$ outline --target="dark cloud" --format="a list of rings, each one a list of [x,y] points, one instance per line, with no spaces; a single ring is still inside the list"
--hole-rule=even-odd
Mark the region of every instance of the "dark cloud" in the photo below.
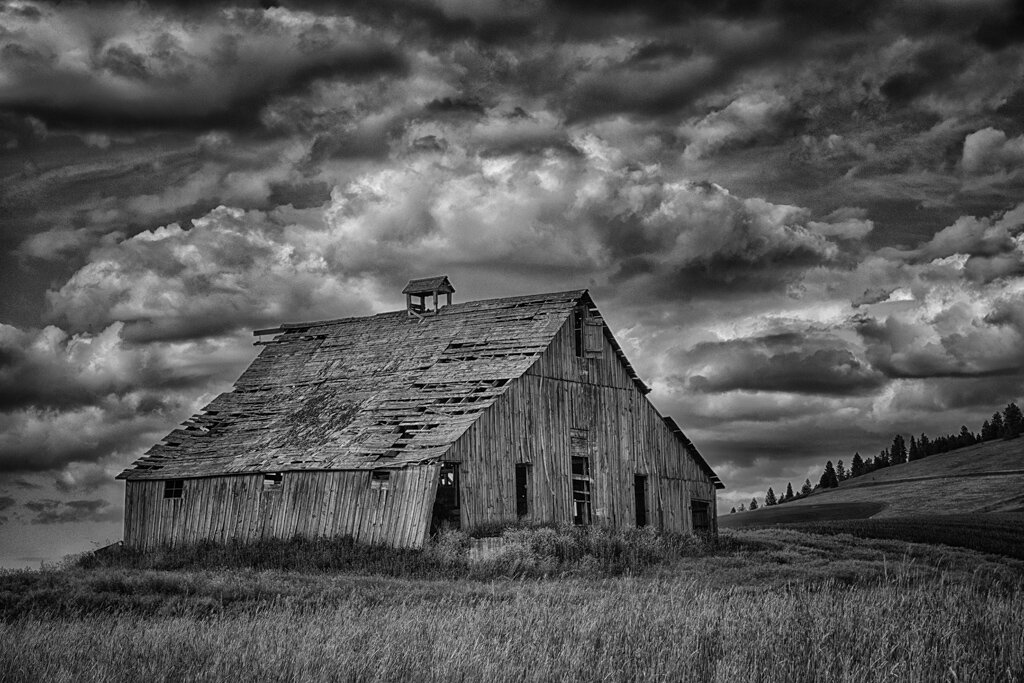
[[[17,501],[13,498],[8,496],[0,496],[0,513],[1,513],[15,506]]]
[[[482,116],[486,114],[486,109],[479,101],[471,99],[447,97],[430,101],[425,107],[425,111],[434,115],[463,115]]]
[[[186,87],[167,87],[137,98],[125,99],[104,87],[91,84],[58,72],[32,75],[51,85],[54,91],[39,92],[40,88],[25,89],[33,91],[9,101],[4,107],[7,112],[36,117],[49,125],[75,129],[131,130],[160,128],[173,130],[250,129],[261,125],[260,114],[262,107],[274,99],[303,91],[313,82],[325,79],[355,80],[386,74],[400,74],[406,69],[404,57],[386,48],[370,48],[365,51],[326,56],[320,61],[269,74],[239,72],[230,76],[236,81],[219,88],[217,82],[193,83]]]
[[[187,30],[181,21],[149,14],[153,7],[106,8],[120,27],[120,33],[98,31],[88,23],[78,27],[83,35],[73,34],[68,39],[81,41],[80,50],[92,56],[87,70],[69,67],[56,58],[57,51],[68,47],[53,45],[51,35],[28,31],[19,43],[10,42],[2,48],[7,66],[7,83],[0,101],[0,110],[32,116],[57,127],[76,129],[203,129],[216,128],[237,129],[257,127],[262,107],[277,98],[305,92],[312,83],[327,80],[354,82],[406,73],[408,64],[403,52],[375,39],[355,36],[352,26],[328,17],[314,21],[237,8],[214,15],[204,24],[189,24],[192,39],[186,44],[177,37],[175,29]],[[146,33],[143,22],[165,19],[166,29],[159,33]],[[58,7],[49,10],[62,21],[73,21]]]
[[[796,334],[784,334],[698,344],[679,358],[679,366],[693,369],[685,384],[690,390],[703,392],[756,391],[843,396],[863,395],[876,391],[887,382],[887,378],[873,369],[838,341]]]
[[[51,499],[40,499],[25,503],[25,507],[34,514],[29,523],[43,525],[82,522],[111,522],[121,519],[123,512],[120,508],[112,505],[104,499],[78,500],[63,501]]]
[[[899,103],[906,103],[941,87],[951,79],[961,73],[969,63],[967,55],[944,40],[927,46],[919,51],[905,66],[906,70],[889,77],[880,87],[880,93],[890,100]]]
[[[608,14],[612,15],[641,14],[656,22],[683,22],[698,17],[716,17],[741,20],[766,19],[790,20],[803,28],[813,28],[843,31],[850,31],[866,27],[884,4],[876,0],[858,0],[842,3],[820,3],[813,0],[685,0],[678,2],[667,0],[644,0],[637,2],[622,3],[615,0],[556,0],[555,5],[566,8],[574,13]]]
[[[1024,42],[1024,5],[1014,0],[1006,0],[1002,4],[1002,11],[985,17],[980,23],[974,34],[975,40],[981,45],[991,50],[1000,50],[1014,44]]]

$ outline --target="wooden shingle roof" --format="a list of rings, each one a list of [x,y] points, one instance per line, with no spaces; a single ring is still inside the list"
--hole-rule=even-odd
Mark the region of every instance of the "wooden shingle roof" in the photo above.
[[[366,317],[285,325],[258,332],[275,334],[230,391],[220,395],[117,477],[123,479],[160,479],[293,470],[395,468],[438,459],[501,394],[539,358],[579,301],[590,299],[585,290],[470,302],[446,306],[436,315],[417,320],[400,311]]]
[[[436,291],[442,293],[454,293],[455,289],[446,275],[437,276],[410,280],[402,291],[403,294],[413,294],[433,292]]]

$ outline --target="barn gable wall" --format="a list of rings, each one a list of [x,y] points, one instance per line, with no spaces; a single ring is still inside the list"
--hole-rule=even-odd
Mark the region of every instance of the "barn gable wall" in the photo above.
[[[497,400],[445,455],[445,460],[458,462],[463,493],[462,524],[467,528],[517,520],[515,464],[530,463],[531,488],[527,521],[572,521],[572,490],[571,461],[574,449],[586,448],[591,459],[593,522],[618,527],[637,524],[634,491],[634,475],[647,475],[647,522],[668,530],[685,531],[692,530],[691,500],[708,501],[713,525],[716,499],[714,485],[633,382],[608,339],[603,337],[600,357],[580,358],[576,356],[574,324],[570,316],[542,357]]]
[[[181,498],[164,498],[165,481],[159,480],[126,481],[125,545],[131,548],[148,550],[163,546],[177,546],[209,541],[221,543],[233,541],[247,543],[268,539],[351,537],[360,542],[398,547],[421,547],[426,539],[435,492],[439,466],[432,464],[392,470],[386,488],[371,485],[371,471],[315,471],[285,472],[279,489],[264,489],[263,474],[237,475],[184,479]]]

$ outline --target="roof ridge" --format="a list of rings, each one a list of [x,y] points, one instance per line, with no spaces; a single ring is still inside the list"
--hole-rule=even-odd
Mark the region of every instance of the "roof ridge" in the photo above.
[[[544,298],[559,298],[563,297],[578,298],[590,292],[587,288],[552,292],[545,292],[528,295],[521,295],[474,300],[454,303],[441,309],[439,313],[452,313],[471,305],[475,305],[506,301],[544,300]],[[406,315],[405,309],[392,310],[360,316],[350,316],[333,319],[280,323],[276,328],[269,328],[253,331],[254,335],[279,333],[290,329],[320,327],[330,325],[334,325],[351,321],[394,315]]]

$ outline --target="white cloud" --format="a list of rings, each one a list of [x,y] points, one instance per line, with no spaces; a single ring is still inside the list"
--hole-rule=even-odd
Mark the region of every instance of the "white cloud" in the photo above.
[[[969,134],[964,139],[961,163],[963,169],[969,173],[982,173],[1019,168],[1024,162],[1024,135],[1009,139],[1005,132],[991,127],[987,127]]]

